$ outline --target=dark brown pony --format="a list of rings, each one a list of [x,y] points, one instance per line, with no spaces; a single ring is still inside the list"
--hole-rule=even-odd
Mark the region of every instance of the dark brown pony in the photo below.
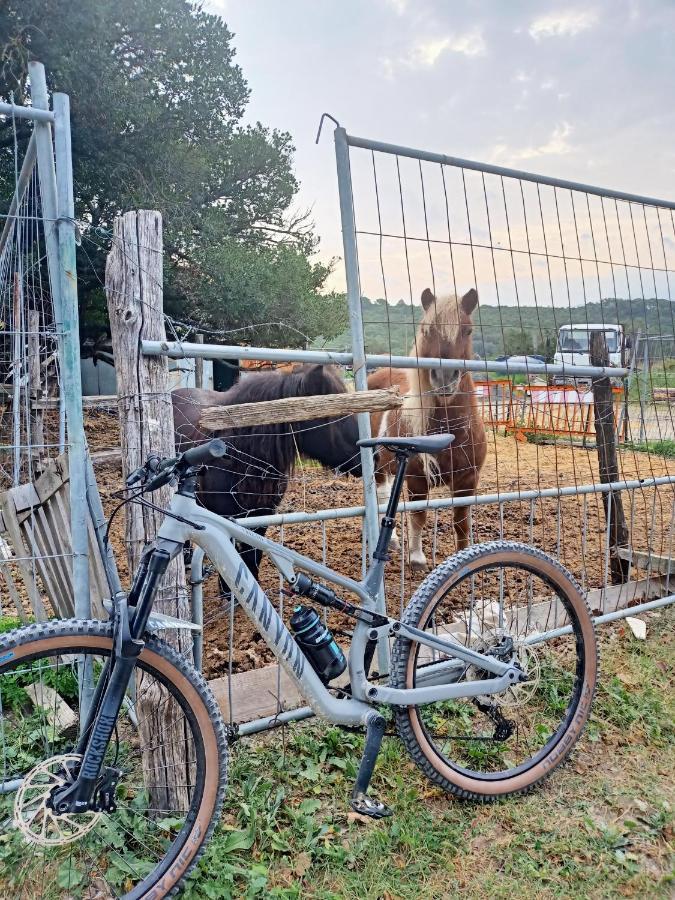
[[[420,434],[453,433],[456,439],[450,448],[437,456],[419,455],[411,459],[406,480],[409,501],[427,500],[431,487],[442,483],[455,498],[476,493],[480,471],[486,457],[486,437],[475,394],[474,382],[469,372],[438,367],[429,369],[379,370],[369,377],[368,386],[373,389],[397,385],[405,396],[402,409],[371,415],[373,435],[408,436]],[[419,326],[411,356],[450,359],[473,359],[471,313],[479,301],[474,288],[460,299],[453,295],[437,299],[427,287],[421,297],[424,314]],[[424,570],[428,567],[422,544],[422,534],[426,520],[426,510],[411,513],[410,542],[410,565],[413,570]],[[379,503],[387,501],[396,460],[389,451],[381,449],[376,475]],[[470,544],[471,517],[469,507],[455,507],[454,524],[458,549],[463,549]]]
[[[291,373],[275,371],[248,375],[226,392],[194,389],[179,389],[172,393],[176,450],[181,451],[216,436],[223,438],[228,446],[228,455],[208,466],[200,480],[198,499],[207,509],[224,516],[270,515],[275,512],[283,497],[291,474],[300,455],[319,461],[324,467],[361,476],[357,421],[355,416],[333,419],[319,419],[289,424],[285,423],[224,430],[215,433],[202,431],[199,424],[202,409],[206,407],[316,395],[344,393],[346,389],[344,381],[333,366],[308,365],[296,367]],[[260,559],[260,552],[251,550],[243,556],[256,577]],[[265,528],[256,530],[263,535]]]

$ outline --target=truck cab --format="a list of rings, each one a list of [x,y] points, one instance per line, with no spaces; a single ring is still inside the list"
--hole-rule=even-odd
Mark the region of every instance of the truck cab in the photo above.
[[[591,333],[599,331],[604,332],[609,356],[610,366],[623,367],[625,358],[625,352],[628,348],[623,326],[619,324],[609,324],[605,323],[591,324],[584,323],[565,325],[559,329],[554,364],[579,365],[587,366],[591,365],[590,356],[590,349]],[[553,380],[557,383],[563,383],[575,380],[568,376],[557,375]]]

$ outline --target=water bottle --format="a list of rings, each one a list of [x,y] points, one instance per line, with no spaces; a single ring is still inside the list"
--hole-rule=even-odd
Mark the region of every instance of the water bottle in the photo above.
[[[294,608],[290,621],[290,626],[298,644],[323,683],[326,684],[344,672],[347,666],[345,655],[337,644],[331,632],[323,622],[315,610],[309,607],[299,605]]]

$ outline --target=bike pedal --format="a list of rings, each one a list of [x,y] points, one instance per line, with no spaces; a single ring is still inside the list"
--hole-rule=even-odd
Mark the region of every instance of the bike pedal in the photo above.
[[[393,810],[377,799],[364,793],[358,793],[350,799],[350,805],[353,811],[361,815],[365,815],[377,819],[384,818],[393,815]]]

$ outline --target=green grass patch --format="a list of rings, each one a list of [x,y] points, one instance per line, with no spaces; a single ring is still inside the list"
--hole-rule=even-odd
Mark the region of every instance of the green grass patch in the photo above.
[[[602,630],[603,672],[591,723],[570,761],[532,794],[485,806],[460,802],[429,784],[409,760],[396,737],[386,737],[374,777],[373,792],[396,809],[393,819],[362,822],[349,814],[348,799],[363,745],[361,735],[316,722],[299,725],[236,745],[232,756],[231,787],[222,824],[184,895],[191,900],[238,897],[313,898],[317,900],[416,900],[420,898],[602,897],[666,897],[672,889],[673,783],[675,705],[672,696],[675,616],[670,611],[648,618],[648,641],[637,642],[622,622]]]
[[[650,441],[640,443],[636,442],[631,442],[623,445],[623,449],[638,452],[643,452],[669,459],[675,459],[675,440],[669,439]]]

